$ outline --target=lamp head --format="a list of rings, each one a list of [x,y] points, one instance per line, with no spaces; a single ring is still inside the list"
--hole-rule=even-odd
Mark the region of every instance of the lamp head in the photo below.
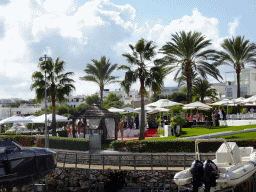
[[[39,61],[43,61],[43,57],[41,57],[40,56]]]
[[[48,57],[48,61],[52,61],[52,58],[50,57]]]

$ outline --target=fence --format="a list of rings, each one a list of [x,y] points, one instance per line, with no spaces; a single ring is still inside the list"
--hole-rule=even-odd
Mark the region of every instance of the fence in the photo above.
[[[57,159],[58,163],[62,163],[63,168],[66,167],[70,167],[72,164],[76,168],[81,167],[90,169],[95,167],[103,169],[103,170],[110,166],[112,168],[121,170],[124,169],[134,170],[141,169],[145,170],[145,166],[149,170],[156,170],[161,169],[161,170],[165,169],[167,170],[171,168],[176,167],[185,169],[186,167],[190,167],[195,158],[195,155],[177,154],[100,154],[80,153],[76,153],[58,152]],[[211,159],[215,159],[215,154],[210,155],[201,155],[201,160]]]

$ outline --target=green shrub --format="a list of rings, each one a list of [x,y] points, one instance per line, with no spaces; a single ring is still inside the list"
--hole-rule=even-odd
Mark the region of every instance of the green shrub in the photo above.
[[[89,150],[89,140],[84,138],[70,138],[60,137],[56,137],[52,136],[54,137],[49,137],[49,147],[55,149],[61,149],[74,150],[85,151]],[[45,137],[42,137],[41,140],[44,145],[45,142]]]
[[[33,136],[16,135],[15,135],[0,135],[0,140],[3,141],[13,141],[17,143],[22,146],[33,146],[35,142],[36,138]]]
[[[135,140],[130,141],[118,140],[119,141],[115,141],[111,142],[110,147],[111,148],[117,151],[143,152],[149,152],[153,153],[160,152],[195,152],[195,140],[148,140],[150,141],[145,140],[141,141]],[[199,151],[203,153],[212,152],[216,152],[222,143],[222,142],[217,141],[214,141],[210,142],[205,142],[199,143]],[[228,142],[236,142],[239,147],[241,147],[256,146],[256,140],[236,139],[229,139]]]
[[[164,134],[164,128],[158,128],[157,131],[158,134],[164,136],[165,132]]]

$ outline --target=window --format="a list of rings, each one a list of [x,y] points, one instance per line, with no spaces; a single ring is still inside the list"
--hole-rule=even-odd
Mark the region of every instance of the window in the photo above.
[[[252,81],[256,81],[256,74],[254,73],[252,73]]]
[[[243,96],[247,95],[247,87],[241,87],[240,90],[240,96],[245,97]]]
[[[232,88],[227,88],[227,97],[232,97]]]

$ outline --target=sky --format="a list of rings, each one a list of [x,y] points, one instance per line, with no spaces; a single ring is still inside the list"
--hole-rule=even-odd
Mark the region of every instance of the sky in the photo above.
[[[209,1],[199,0],[95,0],[0,0],[0,98],[14,98],[28,99],[35,98],[35,91],[30,89],[32,82],[32,75],[38,68],[39,58],[46,54],[54,60],[58,57],[65,62],[65,72],[71,71],[75,73],[74,77],[76,90],[71,95],[90,95],[100,90],[97,84],[79,80],[85,73],[86,64],[91,63],[92,59],[100,60],[101,56],[105,56],[113,64],[123,65],[128,63],[121,54],[130,53],[129,44],[135,45],[138,40],[142,38],[153,42],[159,49],[167,42],[171,41],[171,35],[182,30],[189,31],[198,31],[211,40],[213,49],[219,50],[224,39],[239,35],[243,36],[251,42],[256,42],[256,27],[255,23],[256,17],[256,0],[213,0]],[[173,80],[174,74],[170,73],[165,79],[164,86],[174,86],[178,85]],[[234,71],[231,67],[222,65],[219,69],[224,79],[226,71]],[[114,71],[113,76],[118,76],[121,81],[124,77],[124,71]],[[112,91],[120,87],[119,84],[112,84],[104,86]],[[132,85],[132,89],[139,89],[139,83]],[[213,83],[218,81],[208,78]]]

